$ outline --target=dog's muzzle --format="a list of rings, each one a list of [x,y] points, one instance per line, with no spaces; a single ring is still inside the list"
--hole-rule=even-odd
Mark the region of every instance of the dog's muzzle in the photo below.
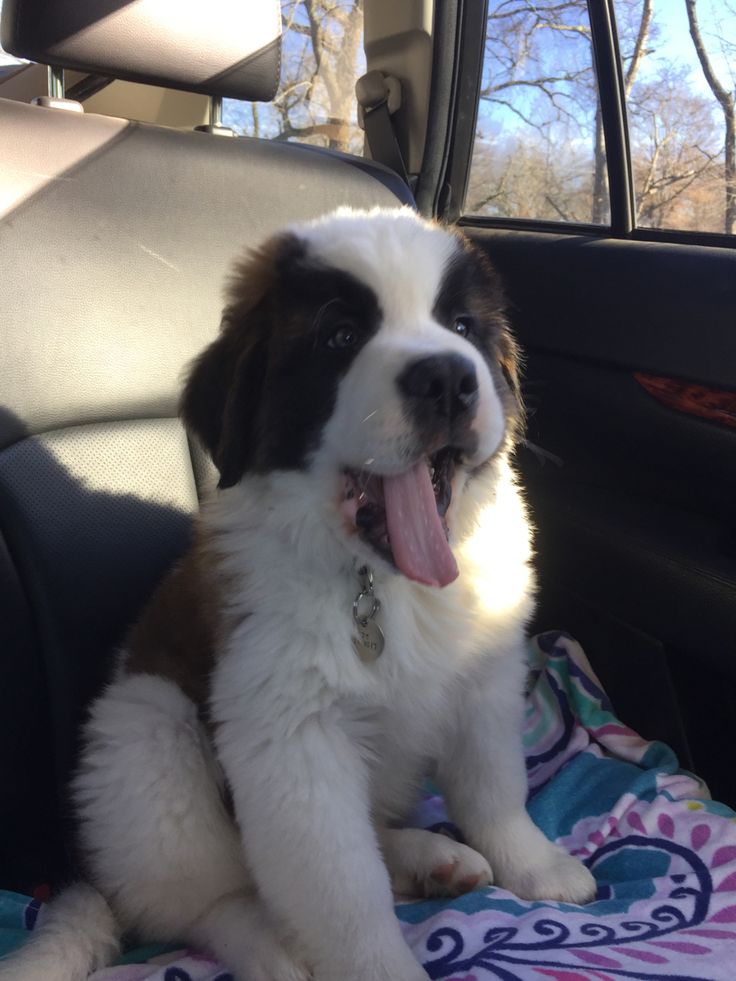
[[[397,379],[397,385],[413,416],[415,424],[425,440],[432,442],[437,438],[459,445],[458,436],[468,429],[474,416],[479,397],[478,380],[474,363],[455,351],[423,357],[408,364]]]

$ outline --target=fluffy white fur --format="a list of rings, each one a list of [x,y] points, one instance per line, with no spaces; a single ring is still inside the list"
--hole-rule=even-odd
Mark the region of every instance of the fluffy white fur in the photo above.
[[[521,739],[524,674],[524,630],[533,594],[528,522],[502,443],[505,422],[489,369],[473,345],[434,322],[431,307],[446,264],[459,248],[455,237],[405,212],[345,213],[296,231],[324,261],[353,273],[377,292],[384,314],[383,326],[359,354],[342,382],[322,443],[306,471],[250,476],[214,497],[203,509],[203,525],[215,534],[235,627],[226,639],[214,674],[211,706],[218,733],[213,756],[191,703],[169,680],[121,674],[95,704],[86,733],[87,747],[74,790],[95,883],[110,904],[122,928],[136,928],[150,939],[184,938],[216,952],[241,981],[299,981],[310,971],[318,981],[426,981],[426,975],[404,942],[392,905],[392,891],[451,892],[494,881],[524,897],[584,902],[594,894],[593,878],[580,863],[546,840],[525,813],[526,781]],[[462,351],[476,366],[480,387],[477,464],[496,454],[493,463],[465,486],[465,473],[457,475],[448,521],[460,576],[442,591],[408,581],[346,533],[339,509],[341,468],[368,466],[383,474],[405,470],[412,435],[394,382],[398,370],[418,352]],[[427,832],[389,830],[387,826],[406,815],[429,765],[470,845],[465,847]],[[387,648],[377,662],[365,664],[353,653],[351,607],[359,587],[356,569],[366,560],[373,566]],[[38,946],[56,944],[58,967],[46,967],[44,981],[74,981],[103,957],[110,943],[103,909],[83,929],[101,935],[83,967],[75,929],[58,938],[43,934]],[[221,766],[233,791],[237,827],[220,803]],[[8,967],[0,978],[41,978]]]
[[[29,942],[18,952],[0,963],[0,977],[5,981],[49,981],[86,978],[90,971],[108,964],[119,952],[119,929],[107,904],[99,892],[84,884],[77,884],[65,890],[52,905],[39,913],[39,921]]]

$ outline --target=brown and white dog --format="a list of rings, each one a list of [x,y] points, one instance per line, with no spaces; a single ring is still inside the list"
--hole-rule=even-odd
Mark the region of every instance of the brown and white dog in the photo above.
[[[76,980],[109,958],[121,929],[150,940],[184,940],[212,951],[243,981],[420,981],[427,976],[406,945],[392,907],[392,894],[451,895],[496,882],[522,897],[585,903],[594,893],[594,880],[582,864],[548,841],[528,818],[522,742],[524,628],[532,607],[529,528],[508,459],[521,419],[516,349],[505,322],[500,284],[489,262],[463,238],[404,210],[344,211],[277,236],[235,267],[220,335],[194,363],[183,397],[183,419],[208,450],[220,474],[219,490],[202,509],[195,546],[160,588],[122,654],[114,681],[93,705],[74,793],[92,887],[74,886],[53,903],[40,933],[0,977]],[[430,769],[469,845],[400,826]]]

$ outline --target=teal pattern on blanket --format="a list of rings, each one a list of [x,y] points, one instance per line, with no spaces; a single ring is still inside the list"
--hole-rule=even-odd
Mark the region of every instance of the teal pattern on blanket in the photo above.
[[[10,952],[20,946],[35,925],[38,914],[42,904],[36,900],[10,892],[0,890],[0,956]]]
[[[453,900],[405,902],[396,907],[406,937],[431,978],[449,981],[619,981],[734,981],[736,968],[736,816],[729,808],[711,801],[704,783],[680,769],[673,753],[664,744],[647,742],[618,721],[579,644],[558,632],[541,635],[531,642],[525,736],[531,815],[544,832],[587,863],[599,883],[596,899],[587,906],[522,901],[500,888],[491,887]],[[227,981],[228,972],[207,958],[187,950],[153,954],[150,950],[129,952],[125,964],[97,973],[101,981]],[[0,892],[0,951],[12,949],[35,923],[40,903]],[[410,823],[460,837],[462,832],[450,823],[441,797],[429,790]]]
[[[622,978],[687,981],[732,981],[736,973],[736,816],[729,808],[711,801],[704,783],[679,769],[676,757],[666,745],[646,741],[618,721],[579,644],[561,633],[547,633],[531,642],[525,736],[531,816],[547,835],[587,863],[598,883],[597,899],[587,906],[521,901],[499,888],[490,888],[455,900],[407,903],[397,909],[407,937],[432,978],[471,981],[494,978],[503,981],[550,978],[560,981],[611,981]],[[448,821],[441,798],[430,795],[416,812],[414,824],[461,835]]]

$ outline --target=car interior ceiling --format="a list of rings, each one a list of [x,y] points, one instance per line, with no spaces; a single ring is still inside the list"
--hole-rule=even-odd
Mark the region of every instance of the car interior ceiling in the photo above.
[[[187,545],[192,512],[211,481],[211,467],[176,418],[182,369],[217,330],[223,276],[235,254],[291,221],[317,216],[340,205],[418,204],[422,212],[456,220],[473,131],[480,56],[471,39],[482,32],[483,4],[435,4],[402,5],[365,0],[366,67],[399,76],[406,97],[394,123],[415,193],[381,163],[311,146],[194,131],[207,121],[210,95],[269,101],[278,81],[278,38],[264,39],[230,71],[223,61],[214,88],[190,73],[201,36],[148,32],[124,65],[124,40],[109,17],[93,51],[74,48],[75,29],[95,23],[97,0],[4,0],[4,30],[12,10],[26,13],[16,50],[37,62],[0,82],[0,231],[4,301],[0,393],[0,667],[3,885],[26,892],[39,882],[60,883],[70,871],[64,790],[75,753],[75,733],[85,705],[105,677],[116,646],[160,577]],[[537,531],[539,606],[532,629],[563,628],[580,640],[624,721],[647,737],[663,739],[708,782],[715,797],[736,805],[736,777],[727,752],[736,735],[736,455],[734,430],[666,408],[642,386],[639,375],[680,378],[725,391],[736,388],[736,253],[723,242],[645,240],[615,217],[611,229],[568,230],[463,218],[464,230],[501,270],[509,296],[512,323],[526,355],[524,391],[530,408],[528,446],[517,455]],[[66,66],[68,88],[98,74],[119,80],[89,93],[82,112],[29,104],[45,82],[45,62]],[[209,16],[209,57],[229,50],[230,23]],[[615,85],[613,62],[599,56],[602,103]],[[278,1],[258,5],[271,23],[281,21]],[[176,55],[161,62],[162,40]],[[38,16],[53,6],[55,19]]]

